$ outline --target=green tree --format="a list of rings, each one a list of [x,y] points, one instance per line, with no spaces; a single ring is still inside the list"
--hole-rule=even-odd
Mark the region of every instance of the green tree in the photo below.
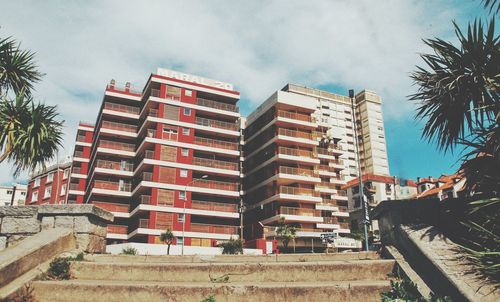
[[[296,237],[297,229],[295,226],[289,225],[285,223],[284,219],[282,219],[279,223],[276,232],[277,237],[281,238],[283,243],[284,248],[287,249],[290,241],[294,241]],[[295,243],[294,245],[294,253],[295,251]]]
[[[229,255],[243,254],[243,243],[241,239],[235,239],[231,237],[228,241],[220,243],[219,246],[223,248],[222,254],[231,254]]]
[[[39,71],[34,61],[34,53],[28,50],[22,50],[17,42],[11,38],[0,39],[0,162],[7,160],[15,166],[15,177],[23,170],[32,171],[44,166],[45,162],[54,158],[62,141],[62,132],[63,122],[59,118],[56,107],[34,102],[31,96],[33,85],[40,80],[42,75]]]
[[[160,234],[160,241],[167,245],[167,255],[169,255],[170,251],[170,247],[173,242],[175,238],[175,237],[173,233],[170,229],[167,229],[166,231]]]

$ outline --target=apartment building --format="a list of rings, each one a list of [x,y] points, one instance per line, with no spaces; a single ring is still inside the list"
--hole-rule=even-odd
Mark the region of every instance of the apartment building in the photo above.
[[[20,206],[25,205],[27,189],[27,185],[19,184],[15,183],[9,186],[5,185],[0,186],[0,206],[9,206],[11,205],[16,206]]]
[[[450,198],[456,198],[463,194],[463,190],[465,185],[466,178],[459,173],[448,175],[442,175],[437,178],[430,176],[427,178],[418,178],[417,180],[418,194],[417,199],[429,198],[439,198],[439,200],[444,200]]]
[[[94,129],[94,125],[89,123],[80,122],[78,126],[74,150],[71,170],[67,193],[67,204],[81,204],[85,202],[84,196],[87,183],[88,171],[89,166],[90,150],[92,145]]]
[[[297,228],[297,237],[294,248],[302,250],[323,249],[319,235],[326,232],[349,233],[349,229],[346,192],[340,188],[346,184],[342,172],[345,168],[341,157],[345,151],[340,145],[341,135],[337,133],[326,123],[322,124],[314,117],[318,107],[318,99],[310,96],[290,92],[288,84],[283,90],[276,92],[252,113],[247,117],[244,128],[243,196],[246,207],[244,218],[244,235],[249,240],[261,239],[268,240],[277,237],[276,228],[280,222],[293,225]]]
[[[27,190],[26,205],[55,204],[62,204],[66,203],[68,184],[71,167],[71,160],[66,159],[61,162],[51,165],[41,170],[30,175],[30,179]]]
[[[85,201],[111,211],[115,216],[114,224],[108,226],[108,242],[115,243],[129,241],[147,243],[160,243],[159,235],[167,229],[171,229],[176,237],[174,244],[178,246],[193,246],[212,247],[220,241],[238,237],[240,193],[239,183],[240,175],[240,152],[239,148],[240,134],[240,113],[236,104],[240,96],[239,92],[235,91],[232,84],[160,68],[151,75],[142,91],[134,91],[128,83],[125,87],[118,87],[113,81],[107,86],[102,104],[95,125],[89,156]]]

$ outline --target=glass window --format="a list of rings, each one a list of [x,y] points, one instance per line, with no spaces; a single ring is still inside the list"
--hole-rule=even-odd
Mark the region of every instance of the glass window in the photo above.
[[[191,114],[191,109],[189,108],[184,108],[184,115],[186,116],[190,116]]]
[[[181,152],[182,156],[189,156],[189,149],[185,148],[182,148]]]
[[[61,190],[60,195],[62,196],[66,194],[66,186],[68,185],[64,184],[61,186]]]
[[[47,181],[45,182],[49,182],[53,181],[54,173],[55,172],[50,172],[47,176]]]
[[[12,190],[7,190],[7,195],[12,195]]]
[[[185,217],[183,213],[179,213],[178,216],[178,222],[182,222],[183,224],[184,220]]]
[[[32,201],[37,201],[38,199],[38,191],[34,191],[32,194]]]
[[[182,128],[182,131],[183,135],[190,135],[190,129],[188,128]]]
[[[184,191],[179,191],[179,199],[184,200],[186,199],[186,192]]]
[[[183,238],[181,237],[177,237],[177,245],[182,245],[183,243]]]
[[[187,96],[191,97],[192,95],[192,90],[190,90],[186,89],[185,92],[185,96]]]
[[[51,192],[52,188],[51,187],[46,187],[48,188],[45,188],[44,197],[45,198],[43,199],[48,198],[51,196]]]
[[[63,177],[63,179],[67,179],[67,178],[69,174],[69,169],[65,169],[67,170],[64,170]]]
[[[184,178],[188,176],[188,171],[184,169],[181,169],[180,172],[180,177],[183,177]]]

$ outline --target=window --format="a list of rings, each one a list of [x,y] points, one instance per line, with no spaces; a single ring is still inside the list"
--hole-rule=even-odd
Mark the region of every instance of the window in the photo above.
[[[64,184],[61,186],[60,196],[62,196],[66,194],[66,186],[68,185]]]
[[[50,172],[47,176],[47,178],[46,182],[52,182],[54,177],[54,172]]]
[[[178,245],[182,245],[183,243],[183,238],[181,237],[177,237],[177,241],[176,244]]]
[[[188,177],[188,171],[184,169],[181,169],[180,172],[180,177],[184,177],[182,178]]]
[[[178,216],[178,222],[180,222],[184,223],[185,217],[183,213],[179,213]]]
[[[184,191],[179,191],[179,199],[184,200],[186,200],[186,192]]]
[[[46,189],[45,187],[44,198],[44,199],[49,198],[51,195],[52,188],[51,187],[47,187]]]
[[[32,191],[32,201],[37,201],[38,199],[38,191],[34,191],[33,193]]]
[[[189,108],[184,108],[184,115],[186,116],[190,116],[191,114],[191,109]]]
[[[21,196],[25,196],[26,194],[26,192],[21,192]]]
[[[34,181],[34,186],[36,187],[40,185],[40,179],[38,176]]]
[[[7,190],[7,195],[12,195],[13,191],[12,193],[12,190]]]
[[[189,149],[185,148],[182,148],[181,151],[182,156],[189,156]]]
[[[186,89],[185,92],[185,96],[191,97],[192,95],[192,90],[190,90]]]
[[[182,131],[183,135],[190,135],[190,129],[188,128],[182,128]]]
[[[71,169],[66,169],[65,171],[64,169],[63,175],[63,179],[67,179],[69,174],[69,170]]]

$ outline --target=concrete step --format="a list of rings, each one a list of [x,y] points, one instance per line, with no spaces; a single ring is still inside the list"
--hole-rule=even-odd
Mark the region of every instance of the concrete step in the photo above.
[[[221,262],[225,263],[232,262],[244,263],[253,262],[261,263],[268,262],[307,262],[330,261],[363,260],[374,260],[381,259],[379,254],[370,250],[369,252],[353,252],[326,254],[287,254],[265,255],[253,256],[255,255],[191,255],[181,256],[175,255],[165,256],[113,255],[108,254],[96,255],[85,255],[86,261],[111,263],[116,262],[122,263],[127,262],[139,263],[140,262],[150,262],[155,263],[159,262],[176,263],[194,263]]]
[[[324,301],[360,301],[364,302],[375,301],[380,301],[380,292],[388,290],[390,286],[390,281],[361,281],[339,282],[296,282],[292,283],[280,282],[274,282],[258,283],[254,282],[228,283],[214,283],[208,282],[190,283],[150,282],[97,280],[69,280],[67,281],[41,281],[33,282],[34,294],[36,299],[41,302],[48,301],[54,302],[63,301],[83,302],[92,301],[146,301],[150,302],[161,301],[174,301],[199,302],[211,295],[215,297],[217,302],[241,301],[252,302],[275,301],[313,301],[317,302]]]
[[[97,280],[152,281],[175,282],[209,282],[213,280],[218,280],[228,277],[230,282],[302,282],[325,281],[374,280],[388,280],[395,264],[395,260],[358,260],[356,261],[340,261],[264,263],[119,263],[81,262],[72,262],[71,267],[72,276],[77,279]]]

